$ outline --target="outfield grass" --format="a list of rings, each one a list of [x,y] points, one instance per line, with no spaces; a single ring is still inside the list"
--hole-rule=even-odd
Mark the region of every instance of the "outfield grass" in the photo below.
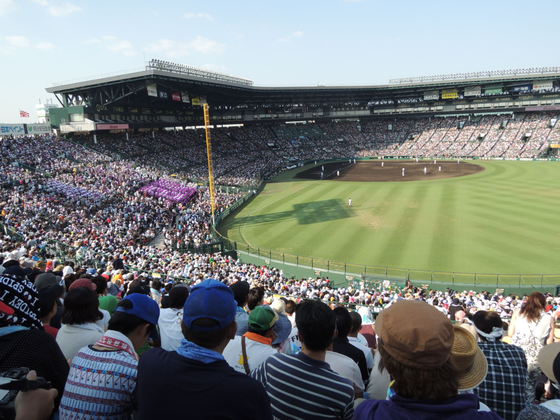
[[[560,274],[560,162],[475,161],[486,168],[483,172],[465,177],[413,182],[378,182],[309,181],[292,179],[300,169],[284,173],[268,184],[261,193],[236,215],[227,219],[221,230],[231,239],[257,248],[363,265],[402,267],[424,270],[487,273],[535,273]],[[351,209],[346,205],[349,197],[354,201]]]

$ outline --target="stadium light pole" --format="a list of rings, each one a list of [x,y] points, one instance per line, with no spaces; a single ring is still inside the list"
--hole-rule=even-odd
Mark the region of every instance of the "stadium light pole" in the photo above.
[[[216,206],[215,191],[213,170],[212,155],[211,139],[210,126],[210,120],[209,107],[207,103],[203,103],[203,108],[205,131],[207,153],[208,169],[209,185],[209,189],[211,202],[212,224],[215,225],[215,214]]]

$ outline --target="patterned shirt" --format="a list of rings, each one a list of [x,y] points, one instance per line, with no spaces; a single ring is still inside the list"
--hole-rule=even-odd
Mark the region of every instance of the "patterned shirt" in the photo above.
[[[100,351],[89,346],[81,349],[73,359],[59,410],[60,419],[99,419],[122,420],[131,418],[132,410],[132,398],[137,380],[137,360],[128,352],[122,350]]]
[[[269,358],[250,375],[263,384],[269,396],[273,415],[275,419],[306,419],[310,418],[333,419],[351,419],[353,415],[354,389],[350,380],[343,378],[333,371],[327,363],[313,359],[301,352],[296,355],[277,354]]]
[[[484,403],[491,409],[507,420],[514,420],[526,404],[525,389],[527,377],[527,364],[525,355],[523,351],[520,347],[504,343],[500,341],[494,342],[487,341],[478,343],[488,362],[488,374],[486,378],[474,391],[479,397],[480,401]]]

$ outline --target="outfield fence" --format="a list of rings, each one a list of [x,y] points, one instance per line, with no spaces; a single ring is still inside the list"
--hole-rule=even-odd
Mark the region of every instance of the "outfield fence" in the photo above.
[[[451,272],[382,266],[362,265],[307,256],[295,255],[269,249],[256,248],[244,243],[233,242],[222,236],[225,249],[231,251],[235,251],[241,261],[261,265],[267,265],[281,269],[289,276],[307,277],[322,276],[331,278],[336,286],[343,287],[360,284],[375,285],[386,281],[402,285],[409,281],[416,285],[427,285],[432,288],[466,288],[480,290],[488,290],[498,288],[521,290],[534,289],[545,290],[555,292],[556,286],[560,284],[560,274],[515,274]]]
[[[556,293],[556,287],[560,285],[560,274],[533,274],[519,273],[515,274],[497,273],[452,272],[383,266],[377,266],[358,264],[308,256],[296,255],[276,250],[254,247],[246,243],[233,241],[220,233],[220,228],[225,219],[238,212],[264,188],[264,180],[234,204],[217,216],[213,229],[216,240],[222,241],[224,251],[235,252],[241,261],[258,265],[268,265],[282,270],[287,276],[303,277],[324,276],[330,278],[337,287],[347,287],[353,285],[368,285],[375,286],[383,282],[387,282],[402,285],[409,281],[416,285],[426,285],[432,288],[466,288],[476,290],[507,289],[511,292],[518,291],[525,292],[529,289],[536,289]],[[344,161],[344,159],[332,159],[328,160],[307,161],[295,163],[289,169],[303,166],[309,164],[319,164],[337,161]],[[370,160],[371,158],[362,158],[356,160]]]

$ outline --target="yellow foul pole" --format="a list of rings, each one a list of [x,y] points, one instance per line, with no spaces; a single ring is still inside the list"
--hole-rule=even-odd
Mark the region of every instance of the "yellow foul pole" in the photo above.
[[[203,103],[203,109],[205,128],[207,155],[208,167],[209,189],[211,202],[212,222],[215,223],[216,199],[216,195],[215,191],[213,170],[212,157],[211,135],[210,130],[210,120],[209,107],[207,103]]]

